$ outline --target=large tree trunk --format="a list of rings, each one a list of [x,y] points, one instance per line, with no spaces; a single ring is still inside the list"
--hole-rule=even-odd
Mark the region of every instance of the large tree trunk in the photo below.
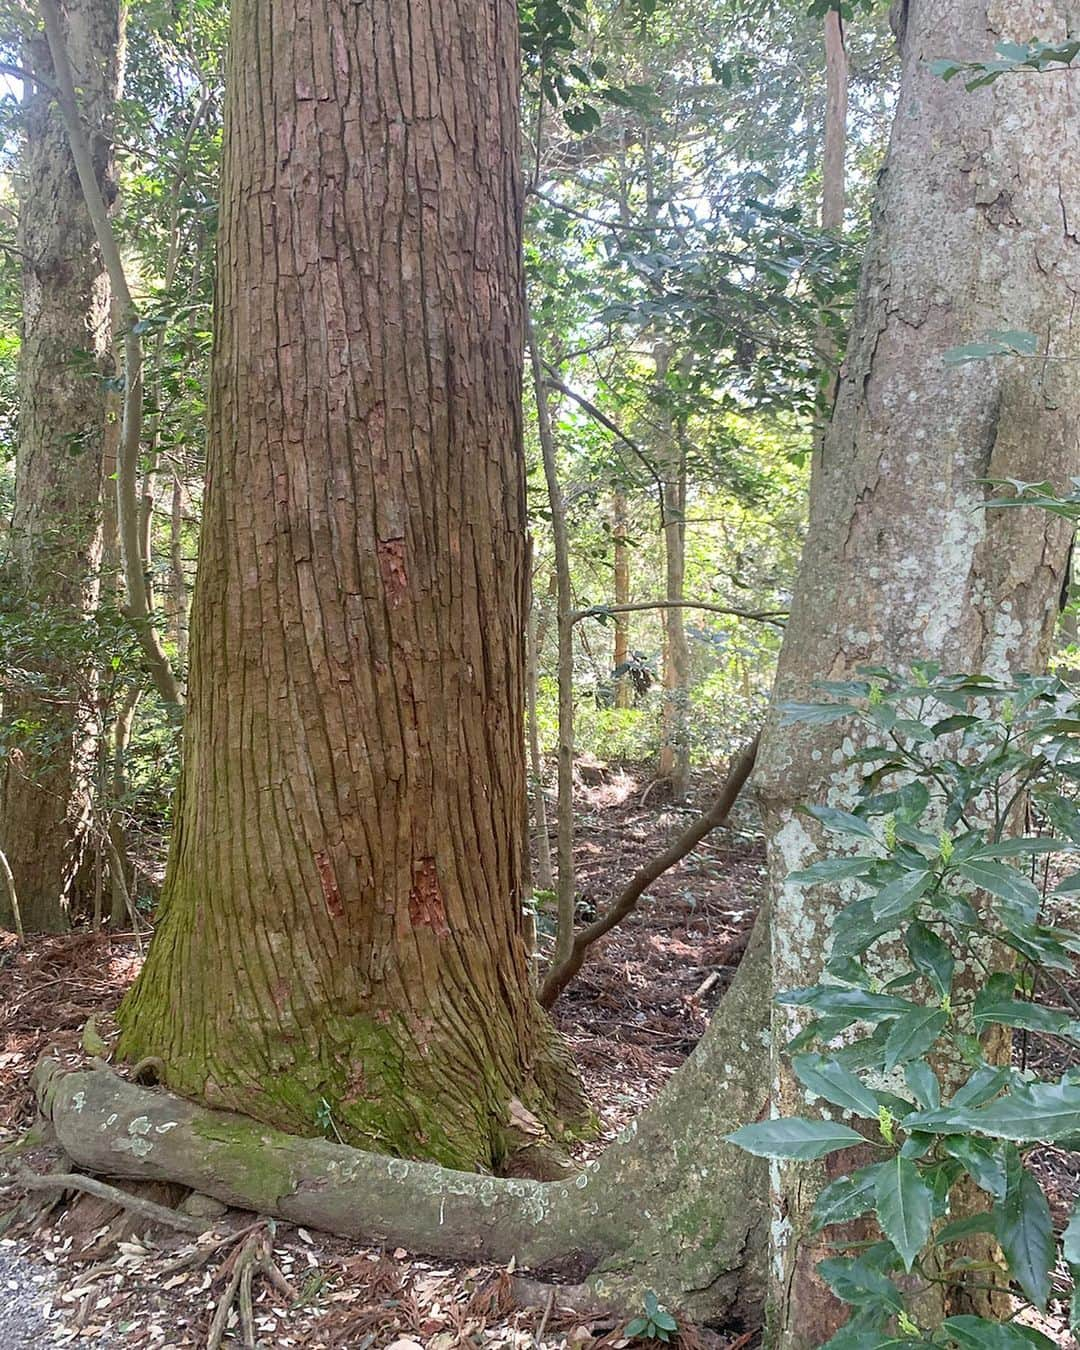
[[[571,1179],[550,1182],[482,1176],[365,1153],[331,1141],[298,1139],[234,1115],[209,1111],[167,1093],[138,1087],[103,1069],[65,1075],[45,1061],[38,1073],[38,1100],[65,1151],[80,1165],[109,1176],[175,1179],[227,1202],[346,1235],[439,1255],[489,1259],[584,1280],[586,1288],[566,1290],[568,1300],[600,1301],[622,1312],[640,1307],[648,1289],[682,1316],[730,1328],[758,1324],[765,1286],[767,1174],[763,1162],[723,1141],[726,1134],[765,1110],[769,1083],[762,1061],[769,996],[767,924],[760,922],[723,1006],[702,1042],[648,1110],[598,1159]]]
[[[336,0],[241,0],[233,9],[205,516],[192,619],[190,692],[180,804],[159,925],[140,980],[121,1008],[123,1056],[159,1056],[167,1083],[185,1094],[303,1134],[328,1133],[394,1153],[487,1170],[584,1113],[576,1076],[531,991],[524,938],[524,633],[528,586],[520,391],[522,348],[517,26],[514,0],[398,0],[372,7]]]
[[[37,33],[25,44],[24,61],[46,84],[27,83],[24,104],[25,143],[19,183],[19,246],[23,256],[19,434],[12,529],[12,568],[7,580],[15,604],[42,607],[50,625],[74,630],[96,603],[101,557],[102,454],[106,427],[106,390],[103,380],[109,369],[109,287],[73,162],[66,131],[50,90],[53,72],[45,37]],[[89,797],[94,761],[92,736],[93,666],[75,651],[49,655],[45,640],[33,644],[28,663],[37,691],[15,690],[4,700],[4,721],[25,723],[30,729],[22,745],[10,740],[7,762],[0,766],[0,843],[10,860],[27,930],[57,930],[65,927],[88,874],[83,864],[90,818]],[[76,75],[99,184],[106,201],[114,195],[111,126],[119,79],[119,14],[116,0],[67,0],[64,11],[68,49]],[[11,917],[0,897],[0,924],[7,926]]]
[[[1070,87],[1053,77],[1008,78],[974,94],[934,76],[929,63],[938,56],[989,55],[999,41],[1063,40],[1071,4],[1026,0],[911,0],[908,9],[901,95],[835,412],[814,470],[809,537],[780,663],[778,697],[812,699],[814,679],[846,679],[861,665],[905,666],[918,659],[937,659],[946,671],[982,671],[999,677],[1045,668],[1067,561],[1069,528],[1037,510],[987,511],[985,478],[1050,479],[1063,487],[1078,468],[1080,326],[1074,318],[1074,295],[1079,291],[1080,145],[1067,131],[1076,116]],[[821,968],[839,895],[792,886],[785,878],[823,853],[820,831],[794,808],[803,800],[851,804],[858,773],[845,767],[850,725],[779,730],[774,718],[765,737],[757,777],[769,843],[774,988],[812,984]],[[791,1166],[776,1174],[772,1311],[780,1346],[816,1347],[850,1311],[835,1303],[814,1272],[824,1242],[808,1233],[807,1215],[824,1169]],[[1011,358],[954,366],[941,359],[948,348],[1005,328],[1034,332],[1052,360]],[[774,1110],[800,1114],[802,1094],[782,1068],[781,1050],[794,1025],[785,1009],[774,1018]]]

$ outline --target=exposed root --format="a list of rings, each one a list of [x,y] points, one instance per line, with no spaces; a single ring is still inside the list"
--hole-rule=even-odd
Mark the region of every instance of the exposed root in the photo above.
[[[114,1187],[95,1178],[75,1173],[38,1174],[20,1166],[7,1181],[0,1182],[0,1189],[21,1189],[26,1191],[75,1190],[106,1201],[121,1208],[135,1212],[152,1222],[184,1232],[200,1234],[207,1230],[207,1224],[200,1220],[182,1215],[171,1209]]]
[[[219,1350],[228,1326],[230,1312],[235,1308],[239,1321],[241,1341],[246,1350],[255,1350],[256,1343],[253,1306],[253,1288],[255,1276],[261,1274],[277,1292],[291,1303],[297,1301],[299,1294],[285,1277],[273,1258],[273,1241],[274,1227],[272,1222],[262,1222],[250,1229],[234,1243],[233,1250],[219,1270],[214,1282],[228,1281],[215,1310],[207,1340],[207,1350]]]

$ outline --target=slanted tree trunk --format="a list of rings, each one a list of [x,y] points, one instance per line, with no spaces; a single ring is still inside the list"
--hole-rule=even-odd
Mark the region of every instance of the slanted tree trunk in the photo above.
[[[75,627],[96,603],[101,557],[102,456],[106,425],[105,375],[109,368],[109,287],[61,119],[49,89],[54,74],[44,35],[36,34],[25,43],[24,62],[45,84],[25,83],[24,111],[25,142],[19,179],[23,325],[19,377],[20,407],[9,587],[16,604],[43,607],[50,625]],[[15,692],[4,700],[4,720],[29,727],[22,744],[10,741],[7,761],[0,766],[0,843],[10,860],[26,930],[60,930],[91,885],[84,862],[90,818],[89,797],[94,767],[92,735],[93,665],[70,648],[59,657],[44,650],[30,657],[31,675],[42,692]],[[63,12],[70,58],[75,69],[98,182],[106,201],[114,195],[111,126],[119,79],[119,13],[116,0],[67,0]],[[0,925],[9,925],[11,913],[0,893]]]
[[[985,511],[986,478],[1050,479],[1062,487],[1078,469],[1080,323],[1073,312],[1079,286],[1080,147],[1069,131],[1076,114],[1068,83],[1054,78],[1009,78],[973,94],[934,75],[929,62],[942,55],[991,54],[999,41],[1063,40],[1070,3],[912,0],[908,7],[901,94],[835,412],[814,469],[809,536],[777,677],[778,697],[807,699],[815,679],[843,680],[863,665],[904,666],[917,659],[936,659],[946,671],[986,672],[997,677],[1045,668],[1067,563],[1069,526],[1039,511]],[[785,878],[823,853],[820,831],[794,808],[804,800],[850,804],[858,776],[844,766],[849,724],[781,730],[770,722],[756,775],[769,843],[769,881],[774,905],[773,976],[776,988],[813,984],[821,968],[839,896],[792,885]],[[835,1303],[814,1272],[824,1241],[808,1233],[807,1216],[816,1191],[814,1168],[786,1167],[776,1177],[772,1309],[779,1346],[819,1346],[850,1311]],[[1004,328],[1037,333],[1045,359],[1007,358],[955,366],[942,361],[946,349]],[[802,1094],[783,1070],[779,1053],[793,1026],[785,1009],[774,1019],[774,1107],[784,1114],[800,1114]]]
[[[187,1095],[304,1134],[330,1133],[386,1151],[484,1170],[504,1165],[525,1141],[538,1152],[585,1113],[576,1074],[531,989],[524,936],[524,637],[528,582],[521,416],[522,335],[517,23],[513,0],[398,0],[372,7],[336,0],[240,0],[232,12],[206,502],[192,622],[190,692],[180,804],[158,927],[140,979],[120,1009],[123,1057],[159,1056],[167,1083]]]

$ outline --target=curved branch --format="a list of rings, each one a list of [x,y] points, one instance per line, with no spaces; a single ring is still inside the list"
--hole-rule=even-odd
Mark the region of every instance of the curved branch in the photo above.
[[[541,1005],[549,1009],[583,965],[590,947],[624,920],[634,910],[646,889],[665,872],[685,857],[712,831],[725,823],[754,766],[760,741],[760,731],[733,762],[724,786],[708,810],[675,839],[671,845],[637,872],[605,913],[576,933],[571,952],[565,960],[555,963],[545,976],[538,996]]]
[[[600,619],[608,615],[645,611],[657,609],[693,609],[755,621],[766,622],[782,628],[788,615],[787,610],[751,610],[735,607],[724,606],[708,602],[666,600],[662,601],[636,602],[618,605],[599,605],[571,612],[570,617],[571,624],[593,617]]]

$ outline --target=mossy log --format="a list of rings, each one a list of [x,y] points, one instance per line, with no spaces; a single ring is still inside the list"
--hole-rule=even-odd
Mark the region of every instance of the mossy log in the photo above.
[[[339,1143],[287,1134],[236,1114],[207,1109],[164,1090],[139,1086],[104,1068],[65,1073],[54,1061],[42,1060],[36,1075],[37,1100],[63,1148],[80,1167],[108,1176],[178,1181],[226,1203],[364,1241],[387,1242],[437,1256],[517,1262],[517,1267],[584,1278],[594,1299],[623,1308],[637,1308],[647,1288],[686,1317],[729,1325],[756,1325],[763,1300],[768,1179],[760,1161],[722,1142],[726,1133],[761,1114],[768,1096],[767,1051],[763,1043],[768,1001],[768,969],[761,922],[720,1013],[699,1046],[649,1109],[596,1161],[565,1182],[494,1177],[365,1152]]]

